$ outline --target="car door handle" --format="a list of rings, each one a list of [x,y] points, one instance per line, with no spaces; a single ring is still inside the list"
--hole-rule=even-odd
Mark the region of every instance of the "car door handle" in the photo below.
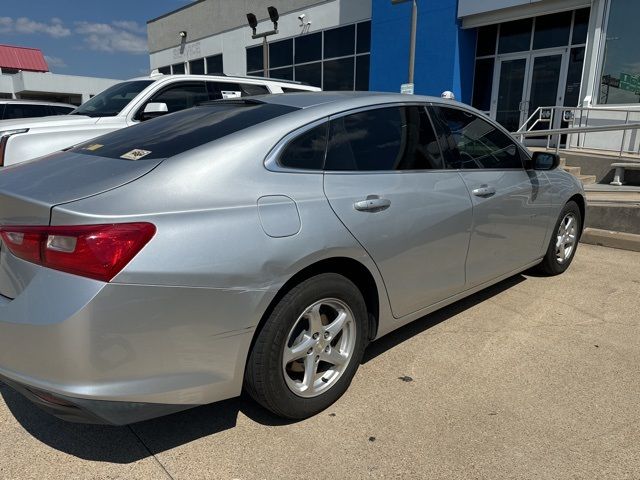
[[[354,208],[358,211],[371,212],[378,212],[386,209],[390,207],[391,203],[390,199],[381,198],[374,196],[368,196],[366,200],[359,201],[354,204]]]
[[[475,189],[472,191],[473,195],[480,197],[486,197],[494,195],[496,191],[495,187],[485,185]]]

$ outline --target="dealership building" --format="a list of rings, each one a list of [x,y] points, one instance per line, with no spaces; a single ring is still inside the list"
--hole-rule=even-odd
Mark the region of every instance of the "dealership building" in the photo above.
[[[612,107],[631,110],[640,103],[640,54],[636,48],[640,35],[636,24],[640,14],[640,1],[629,0],[417,0],[418,16],[415,70],[415,93],[435,95],[451,89],[459,100],[473,105],[515,132],[538,106],[559,106]],[[361,90],[398,91],[407,80],[412,2],[394,3],[389,0],[200,0],[148,22],[148,31],[151,68],[166,73],[220,73],[246,75],[263,75],[304,82],[330,90]],[[267,9],[271,5],[279,11],[278,33],[269,37],[269,65],[264,65],[262,39],[254,39],[245,14],[254,13],[258,19],[257,33],[274,29]],[[602,117],[617,118],[615,112]]]

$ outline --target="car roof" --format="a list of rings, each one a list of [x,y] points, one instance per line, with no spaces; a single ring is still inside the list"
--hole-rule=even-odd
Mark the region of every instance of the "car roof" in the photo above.
[[[70,104],[58,102],[54,102],[34,100],[10,99],[0,99],[0,104],[21,104],[38,105],[55,106],[59,106],[71,108],[75,109],[77,106]]]

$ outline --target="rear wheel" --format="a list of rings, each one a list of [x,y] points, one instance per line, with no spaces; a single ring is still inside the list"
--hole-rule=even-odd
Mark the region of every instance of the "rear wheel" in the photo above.
[[[580,210],[577,204],[573,201],[569,201],[563,209],[556,224],[554,232],[550,240],[547,252],[543,260],[538,266],[538,270],[547,275],[558,275],[567,270],[574,258],[578,245],[582,223],[582,218]]]
[[[347,389],[361,361],[368,334],[367,312],[364,300],[358,288],[349,280],[338,274],[327,273],[313,277],[301,283],[288,292],[278,303],[262,328],[249,357],[245,377],[245,388],[256,401],[279,416],[296,419],[309,417],[325,409],[338,399]]]

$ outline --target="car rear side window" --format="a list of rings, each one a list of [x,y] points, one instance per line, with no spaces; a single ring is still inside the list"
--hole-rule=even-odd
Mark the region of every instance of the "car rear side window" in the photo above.
[[[295,169],[316,170],[322,170],[325,157],[328,128],[328,122],[317,126],[301,134],[296,138],[287,144],[279,158],[279,163],[282,167]]]
[[[442,147],[446,164],[449,168],[458,169],[523,169],[522,155],[514,140],[487,121],[470,112],[455,108],[433,106],[429,108],[442,140]]]
[[[32,118],[37,117],[41,117],[50,115],[49,109],[46,105],[24,104],[7,104],[4,113],[4,119]]]
[[[294,107],[251,101],[221,101],[189,109],[168,115],[102,136],[74,147],[71,151],[88,155],[136,160],[166,158],[174,156],[234,133],[299,109]]]
[[[416,106],[374,109],[349,115],[331,121],[328,149],[325,170],[342,171],[383,171],[439,169],[443,168],[440,150],[436,137],[424,107]]]
[[[156,94],[148,103],[163,103],[167,105],[168,113],[172,113],[192,107],[198,104],[209,100],[209,96],[204,82],[181,82],[170,86]],[[139,119],[141,114],[145,108],[141,108],[136,118]]]

